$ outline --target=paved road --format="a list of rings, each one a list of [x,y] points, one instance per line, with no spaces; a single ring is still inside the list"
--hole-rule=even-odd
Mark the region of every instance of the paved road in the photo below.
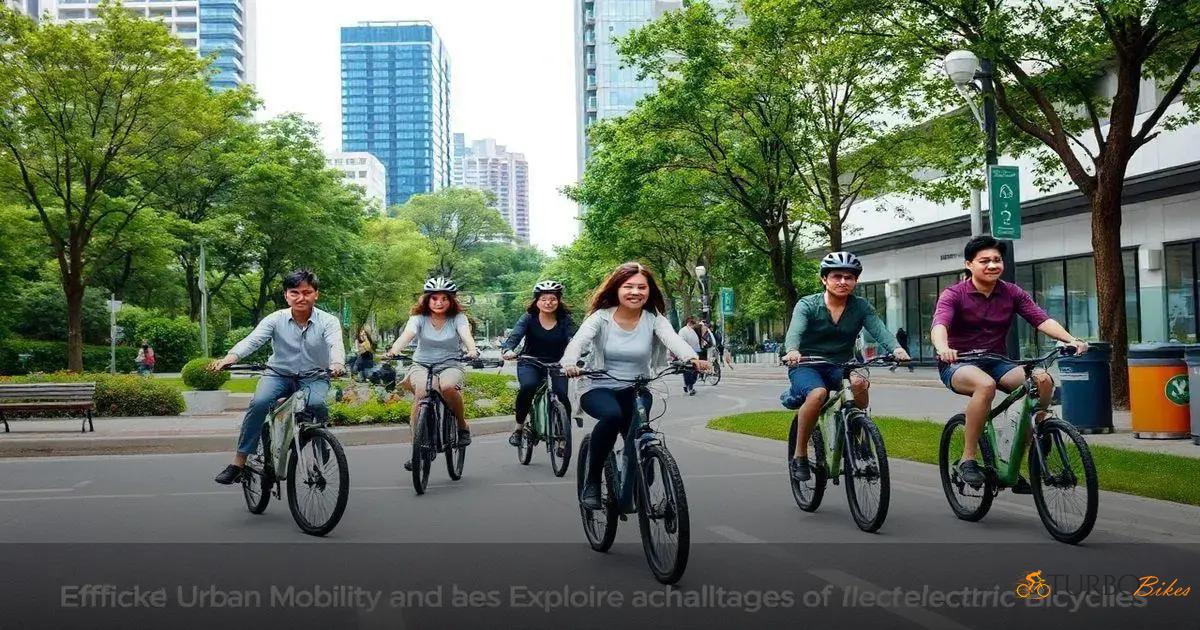
[[[621,524],[616,551],[605,556],[590,552],[582,540],[573,480],[553,478],[544,452],[537,452],[532,466],[520,466],[503,435],[478,438],[469,450],[465,479],[451,483],[437,461],[428,494],[417,498],[401,465],[408,451],[402,444],[347,448],[352,475],[352,495],[344,520],[327,539],[311,539],[297,531],[284,504],[274,501],[262,517],[246,513],[238,489],[216,487],[210,480],[224,463],[224,455],[194,454],[0,460],[0,543],[135,543],[132,548],[97,545],[2,546],[12,559],[14,549],[39,551],[25,559],[37,567],[6,571],[7,576],[36,574],[53,587],[56,576],[93,569],[93,553],[114,553],[146,576],[165,565],[196,567],[225,556],[209,547],[150,545],[156,552],[147,556],[144,543],[235,543],[218,548],[242,558],[263,548],[239,543],[288,543],[288,558],[330,556],[333,567],[309,580],[319,582],[350,565],[363,567],[358,577],[364,580],[381,556],[398,557],[383,566],[391,577],[423,575],[403,561],[440,548],[473,578],[533,582],[542,577],[653,588],[642,557],[635,520]],[[1041,526],[1030,498],[1002,494],[986,519],[978,524],[959,521],[950,514],[933,466],[893,460],[891,511],[879,535],[862,534],[851,523],[841,487],[830,486],[823,507],[815,514],[800,513],[791,499],[780,443],[710,431],[703,426],[712,416],[747,410],[777,408],[778,384],[731,378],[716,388],[702,387],[696,397],[679,397],[679,385],[672,383],[669,412],[660,425],[684,473],[691,514],[693,549],[684,588],[717,584],[745,587],[786,586],[799,594],[826,588],[880,590],[901,586],[982,584],[1010,590],[1022,575],[1036,569],[1068,576],[1062,590],[1071,590],[1070,576],[1161,574],[1200,587],[1200,508],[1102,492],[1100,520],[1084,546],[1054,544]],[[990,627],[995,620],[964,611],[905,605],[854,613],[887,627]],[[928,388],[880,388],[876,413],[943,416],[951,394]],[[1194,614],[1196,594],[1189,601],[1153,602],[1155,615]],[[559,620],[552,615],[512,622],[535,625]],[[210,570],[227,577],[235,563],[228,562]],[[452,572],[444,558],[427,565]],[[700,622],[744,620],[700,616]],[[379,544],[402,552],[376,553]],[[480,545],[434,545],[430,543],[484,543]],[[453,622],[471,624],[473,619],[455,617]],[[129,559],[144,558],[149,568]]]

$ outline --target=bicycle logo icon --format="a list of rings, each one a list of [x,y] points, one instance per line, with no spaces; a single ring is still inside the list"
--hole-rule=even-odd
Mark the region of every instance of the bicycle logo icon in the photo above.
[[[1039,600],[1044,599],[1051,594],[1051,586],[1042,578],[1042,570],[1038,570],[1025,575],[1025,581],[1017,585],[1015,591],[1017,596],[1023,599],[1028,599]]]

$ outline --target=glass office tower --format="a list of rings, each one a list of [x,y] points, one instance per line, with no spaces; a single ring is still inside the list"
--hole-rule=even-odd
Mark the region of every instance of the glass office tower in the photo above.
[[[377,157],[387,168],[388,206],[404,204],[411,195],[434,191],[450,185],[453,146],[450,125],[450,61],[442,41],[430,22],[364,22],[341,29],[342,116],[342,150],[347,151],[366,151]]]

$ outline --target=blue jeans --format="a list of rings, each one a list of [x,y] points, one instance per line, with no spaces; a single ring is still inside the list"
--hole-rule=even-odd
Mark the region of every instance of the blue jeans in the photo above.
[[[260,378],[254,395],[244,417],[237,446],[237,453],[247,455],[254,452],[260,439],[262,423],[278,399],[290,396],[297,390],[296,380],[268,374]],[[320,421],[328,418],[326,399],[331,384],[326,378],[318,376],[301,381],[299,387],[307,391],[307,409]]]

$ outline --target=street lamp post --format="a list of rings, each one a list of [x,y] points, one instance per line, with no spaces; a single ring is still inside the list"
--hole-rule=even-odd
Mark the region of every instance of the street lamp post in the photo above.
[[[971,51],[958,50],[948,53],[942,62],[944,70],[968,105],[986,136],[985,162],[987,166],[998,165],[997,126],[993,77],[994,67],[989,58],[977,58]],[[1014,240],[1002,240],[1004,263],[1003,280],[1015,284],[1015,269]],[[983,235],[980,190],[972,190],[971,226],[972,236]],[[1017,357],[1020,353],[1016,327],[1010,327],[1006,346],[1010,356]],[[968,88],[979,92],[983,106],[982,114],[968,92]]]

